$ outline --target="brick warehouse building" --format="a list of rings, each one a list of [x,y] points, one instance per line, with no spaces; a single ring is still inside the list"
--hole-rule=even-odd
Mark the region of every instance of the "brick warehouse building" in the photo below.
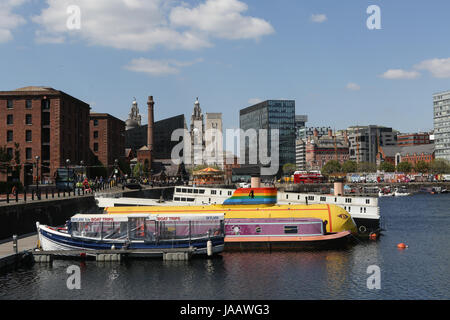
[[[41,87],[31,86],[9,91],[0,91],[0,146],[7,148],[7,152],[13,154],[15,143],[19,143],[20,157],[22,168],[20,175],[20,181],[27,185],[32,183],[37,171],[33,166],[36,162],[36,157],[39,157],[38,166],[39,179],[41,182],[52,181],[57,168],[64,167],[68,158],[73,166],[84,160],[85,164],[90,159],[89,138],[89,119],[90,105],[63,92],[49,87]],[[4,181],[10,178],[4,173],[0,173],[0,181]]]
[[[100,161],[108,170],[110,173],[114,165],[115,160],[122,160],[125,156],[125,122],[109,114],[103,113],[90,113],[90,148],[96,160]]]

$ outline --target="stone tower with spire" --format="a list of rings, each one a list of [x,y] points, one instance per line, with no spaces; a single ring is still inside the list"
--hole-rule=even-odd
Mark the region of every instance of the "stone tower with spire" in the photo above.
[[[205,148],[205,136],[204,121],[204,117],[201,110],[199,101],[198,96],[194,104],[194,109],[191,118],[190,130],[191,140],[191,163],[193,166],[200,165],[204,163],[203,158],[203,151]]]

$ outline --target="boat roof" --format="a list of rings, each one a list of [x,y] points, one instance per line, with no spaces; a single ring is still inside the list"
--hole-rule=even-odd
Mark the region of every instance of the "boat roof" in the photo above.
[[[161,214],[139,213],[131,213],[129,214],[114,215],[100,214],[78,214],[71,217],[71,222],[127,222],[129,218],[145,218],[150,220],[163,221],[201,221],[224,220],[224,213],[212,213],[190,214],[173,214],[167,213]]]

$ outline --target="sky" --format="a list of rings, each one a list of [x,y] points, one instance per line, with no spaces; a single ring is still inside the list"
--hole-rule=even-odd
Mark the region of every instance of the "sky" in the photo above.
[[[432,94],[450,89],[450,43],[448,39],[450,2],[446,0],[422,1],[403,0],[389,1],[371,0],[195,0],[0,0],[0,90],[4,91],[32,85],[54,87],[90,104],[93,112],[109,113],[123,120],[127,119],[134,96],[145,120],[147,96],[153,95],[155,102],[155,121],[184,113],[188,124],[197,96],[203,112],[223,112],[223,128],[239,128],[239,110],[260,101],[271,99],[293,99],[296,103],[296,114],[308,114],[308,126],[329,126],[338,130],[354,125],[378,124],[391,127],[402,132],[433,130]],[[367,11],[370,5],[378,5],[379,14],[372,10]]]

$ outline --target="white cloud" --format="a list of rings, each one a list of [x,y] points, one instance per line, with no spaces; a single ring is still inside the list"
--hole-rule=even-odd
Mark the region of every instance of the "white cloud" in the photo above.
[[[179,27],[189,27],[196,32],[200,32],[205,33],[214,37],[228,39],[248,39],[252,38],[257,39],[262,36],[270,34],[274,32],[273,27],[266,21],[262,19],[242,15],[243,12],[247,11],[248,7],[245,3],[237,0],[207,0],[206,2],[194,8],[181,7],[177,7],[172,10],[170,16],[170,20],[173,25]]]
[[[322,23],[326,21],[327,20],[327,16],[324,14],[312,14],[311,17],[311,21],[317,23]]]
[[[0,3],[0,43],[8,42],[13,39],[12,30],[22,25],[26,22],[24,18],[12,12],[15,8],[23,4],[27,0],[2,0]]]
[[[248,100],[248,104],[250,105],[254,105],[259,103],[263,101],[262,99],[258,98],[252,98]]]
[[[141,51],[149,50],[159,46],[171,49],[179,49],[194,50],[212,46],[212,39],[216,38],[235,39],[256,39],[273,31],[272,25],[261,19],[242,15],[248,8],[245,4],[237,0],[205,0],[196,7],[188,8],[180,0],[47,0],[48,7],[42,10],[38,16],[33,17],[33,21],[41,27],[36,34],[36,39],[41,42],[54,38],[59,39],[72,37],[86,41],[89,45],[99,45],[122,49]],[[66,25],[67,20],[70,16],[66,11],[69,4],[79,6],[81,14],[81,25],[79,30],[69,30]]]
[[[449,78],[450,76],[450,58],[438,59],[437,57],[436,59],[432,59],[423,61],[416,65],[414,67],[419,70],[425,70],[429,71],[432,75],[433,77],[438,78]]]
[[[415,79],[419,77],[420,73],[416,71],[407,71],[400,69],[390,69],[380,76],[383,78],[396,80],[399,79]]]
[[[360,86],[358,84],[350,82],[351,83],[348,83],[346,87],[347,89],[352,91],[356,91],[360,90]]]
[[[127,65],[123,67],[130,71],[137,72],[146,73],[153,76],[158,76],[176,74],[180,73],[180,68],[187,67],[200,62],[204,60],[198,59],[194,61],[188,61],[166,60],[158,60],[143,58],[137,58],[139,59],[134,59]]]

